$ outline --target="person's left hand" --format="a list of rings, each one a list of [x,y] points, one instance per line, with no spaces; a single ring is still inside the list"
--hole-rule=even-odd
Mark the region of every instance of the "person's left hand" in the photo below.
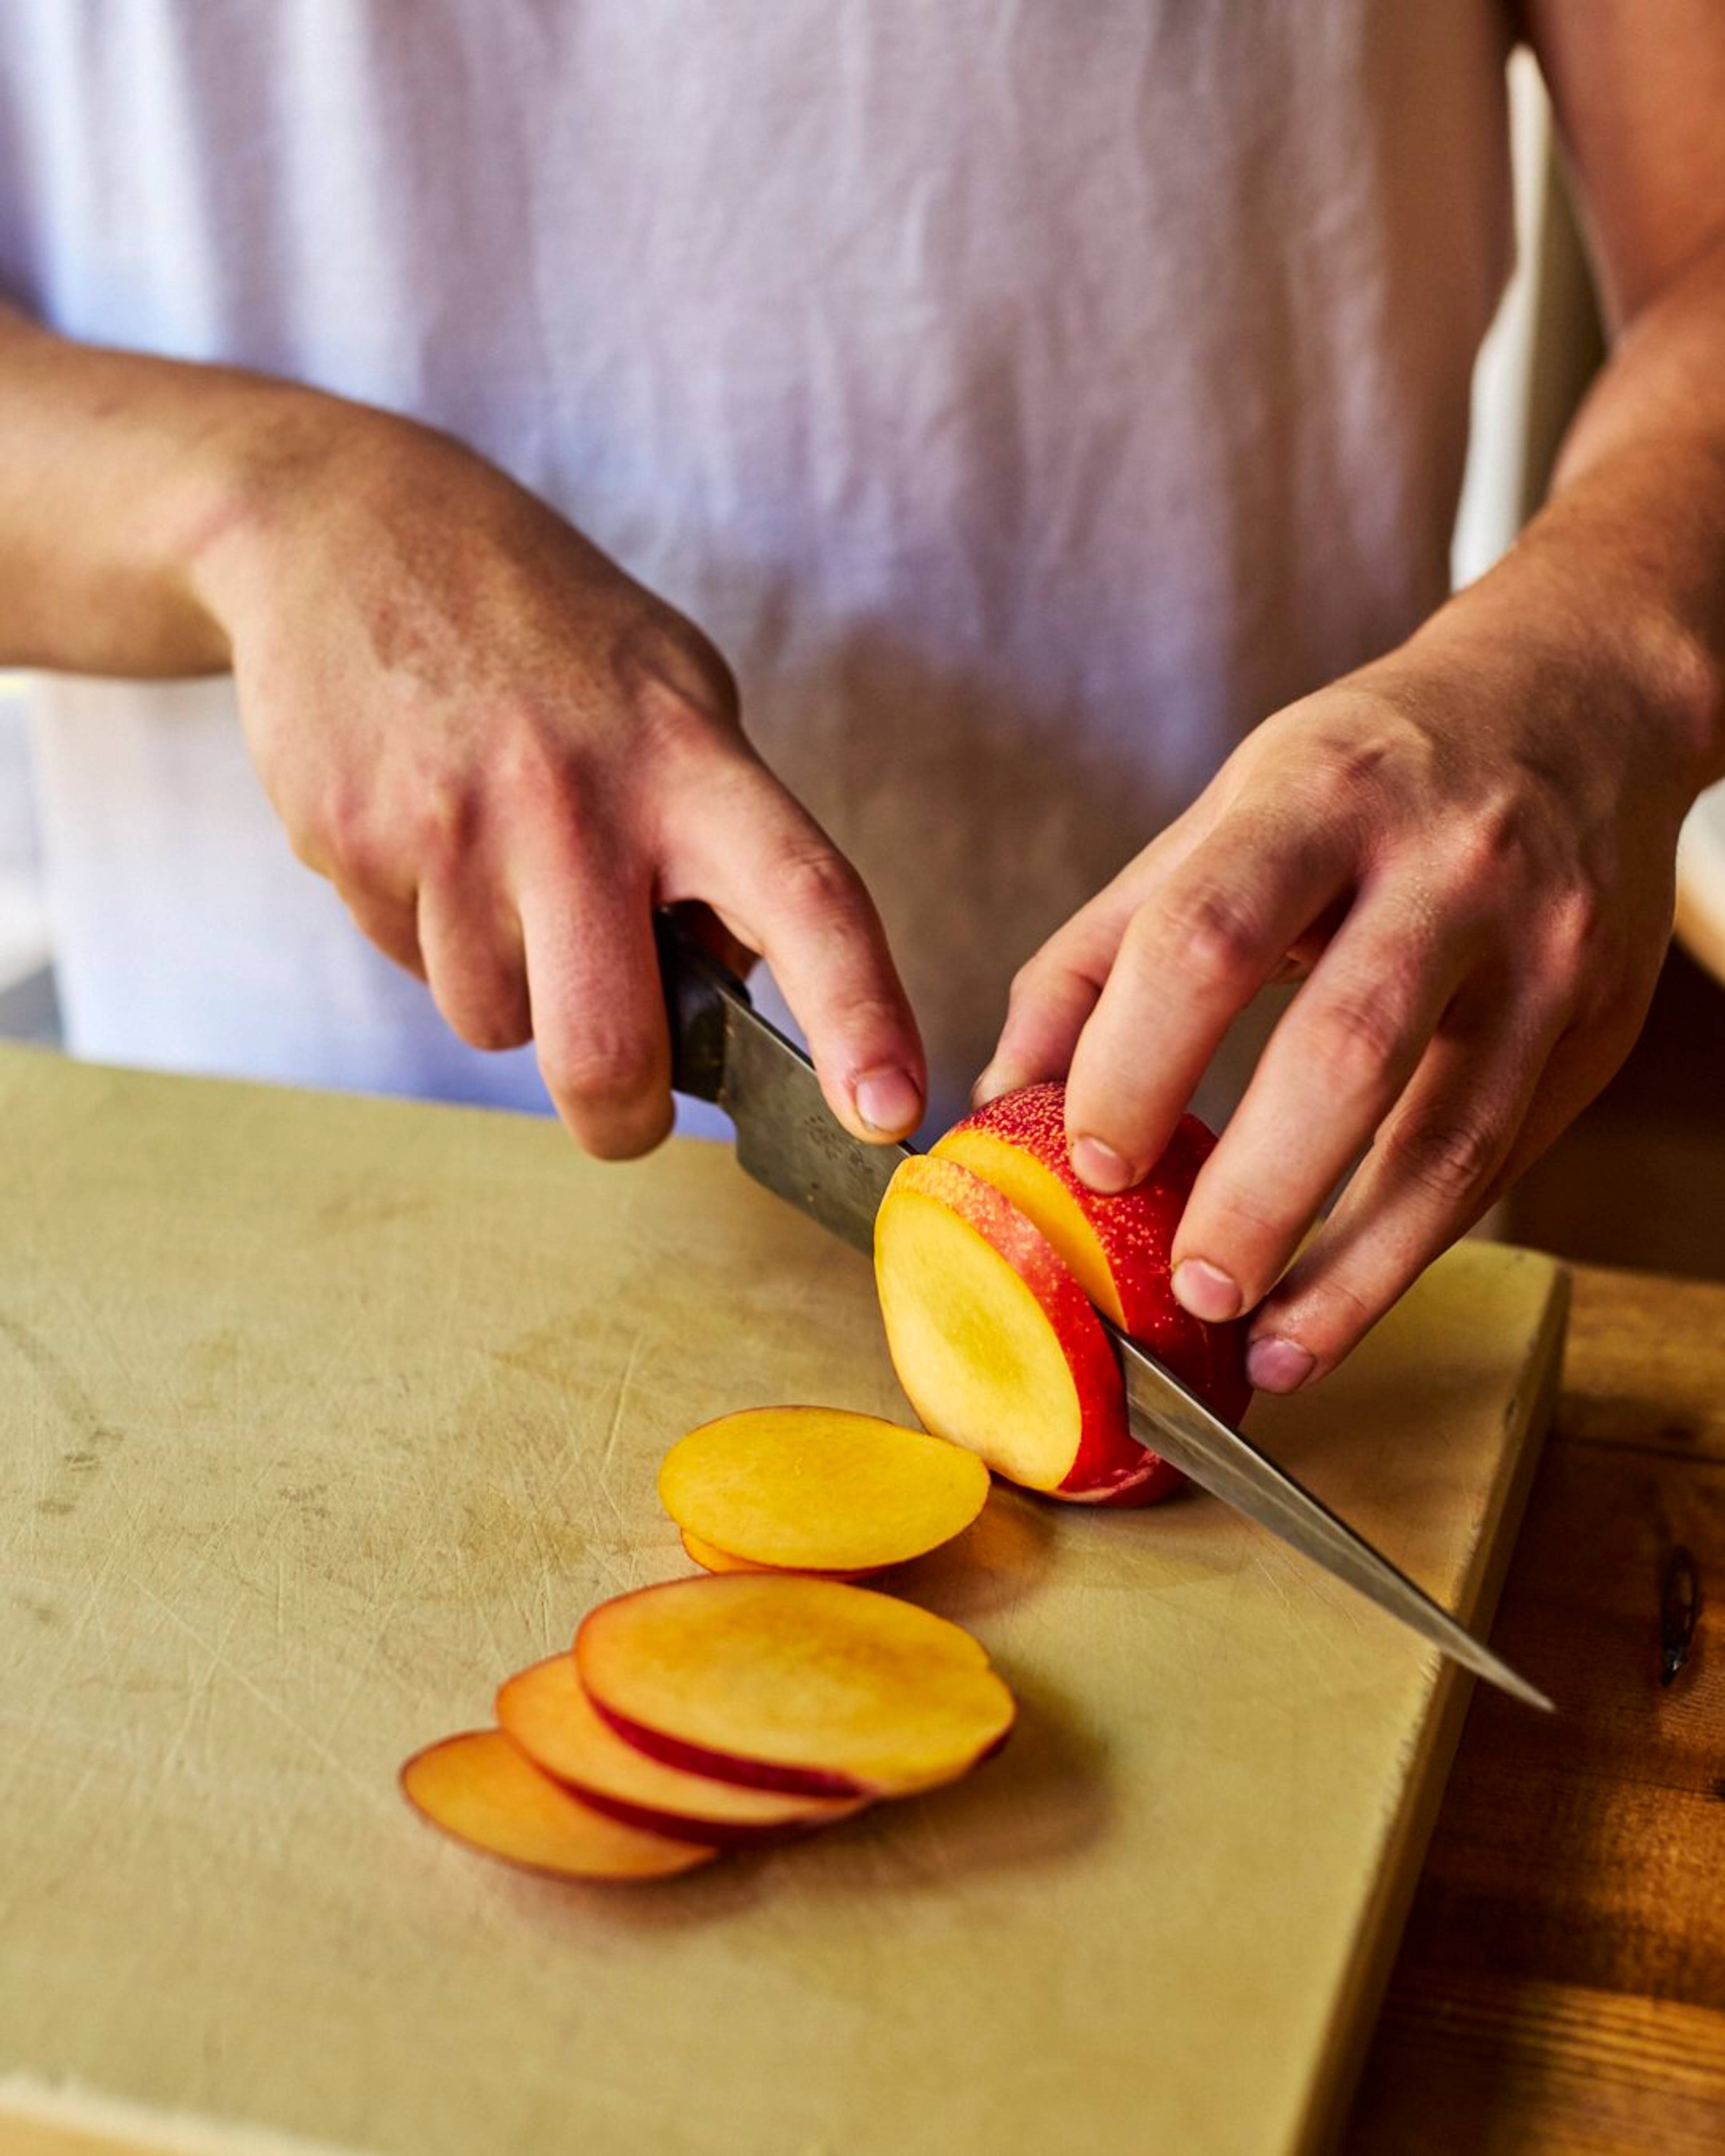
[[[1002,1039],[975,1097],[1067,1073],[1067,1132],[1075,1169],[1099,1192],[1126,1188],[1152,1167],[1231,1019],[1273,978],[1306,975],[1193,1194],[1173,1245],[1174,1291],[1194,1315],[1219,1321],[1255,1308],[1248,1369],[1260,1389],[1286,1392],[1332,1369],[1432,1258],[1471,1224],[1609,1078],[1639,1031],[1671,930],[1676,834],[1700,778],[1637,710],[1559,654],[1530,655],[1512,636],[1464,637],[1441,616],[1401,651],[1270,717],[1241,745],[1199,800],[1050,939],[1018,974]],[[1327,1195],[1366,1147],[1371,1148],[1322,1231],[1281,1276]]]

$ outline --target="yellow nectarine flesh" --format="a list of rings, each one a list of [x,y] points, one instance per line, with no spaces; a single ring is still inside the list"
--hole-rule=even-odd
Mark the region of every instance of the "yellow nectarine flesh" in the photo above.
[[[793,1569],[808,1576],[849,1581],[867,1578],[886,1568],[872,1567],[856,1571],[833,1571],[801,1568],[788,1568],[758,1563],[721,1548],[689,1532],[686,1529],[679,1529],[679,1538],[685,1554],[705,1571],[717,1574],[740,1573],[773,1573]]]
[[[658,1491],[669,1515],[700,1546],[773,1569],[855,1576],[909,1561],[951,1539],[974,1521],[988,1499],[988,1471],[976,1455],[925,1432],[863,1414],[826,1408],[781,1406],[733,1413],[699,1427],[673,1447],[659,1471]]]
[[[792,1574],[740,1574],[669,1582],[617,1598],[589,1613],[576,1635],[575,1661],[582,1686],[601,1715],[626,1740],[670,1766],[755,1787],[831,1797],[903,1795],[953,1779],[1001,1743],[1013,1722],[1014,1701],[978,1641],[959,1627],[918,1607],[867,1589]]]
[[[572,1655],[564,1651],[511,1676],[499,1691],[495,1707],[500,1725],[535,1764],[594,1809],[650,1831],[700,1844],[728,1846],[762,1841],[835,1822],[857,1811],[861,1800],[824,1799],[760,1790],[685,1772],[651,1758],[619,1737],[593,1708],[578,1677]]]
[[[876,1216],[876,1281],[890,1352],[906,1394],[928,1430],[973,1450],[994,1470],[1022,1486],[1051,1493],[1067,1487],[1089,1456],[1132,1444],[1126,1434],[1123,1389],[1106,1337],[1076,1280],[1041,1234],[1002,1193],[952,1160],[914,1156],[897,1169]]]
[[[1034,1223],[1071,1270],[1087,1297],[1116,1324],[1125,1328],[1126,1318],[1119,1289],[1096,1227],[1073,1192],[1033,1153],[990,1131],[961,1123],[938,1140],[932,1150],[936,1157],[952,1159],[993,1185]]]
[[[540,1771],[501,1730],[485,1730],[454,1736],[420,1752],[402,1769],[401,1784],[408,1799],[430,1823],[469,1846],[529,1870],[575,1879],[642,1881],[673,1876],[711,1860],[715,1849],[643,1830],[593,1810]]]
[[[720,1548],[692,1534],[686,1529],[679,1529],[679,1538],[685,1554],[696,1563],[709,1573],[716,1574],[771,1572],[780,1568],[751,1561]]]

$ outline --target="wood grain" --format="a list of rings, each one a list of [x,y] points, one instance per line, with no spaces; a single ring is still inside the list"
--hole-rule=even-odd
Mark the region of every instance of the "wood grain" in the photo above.
[[[57,2123],[114,2137],[115,2116],[75,2105],[89,2092],[150,2121],[200,2120],[198,2148],[243,2156],[264,2130],[367,2156],[872,2154],[1286,2151],[1312,2142],[1346,2074],[1442,1774],[1453,1682],[1396,1627],[1207,1498],[1144,1517],[1038,1505],[1003,1491],[968,1536],[898,1583],[981,1635],[1021,1699],[1023,1722],[1003,1755],[963,1786],[857,1820],[813,1843],[634,1892],[557,1887],[504,1872],[435,1838],[396,1795],[397,1763],[424,1741],[483,1717],[501,1677],[564,1642],[593,1599],[688,1568],[654,1496],[654,1469],[675,1435],[723,1409],[790,1399],[901,1413],[865,1263],[748,1183],[720,1150],[685,1143],[623,1170],[582,1161],[553,1127],[509,1117],[119,1074],[0,1055],[0,2105],[46,2122],[33,2089],[73,2092]],[[1477,1245],[1451,1255],[1321,1397],[1265,1405],[1258,1434],[1450,1604],[1485,1608],[1558,1343],[1562,1283],[1548,1261]]]
[[[1564,1712],[1547,1722],[1505,1713],[1486,1695],[1476,1697],[1347,2137],[1349,2148],[1447,2156],[1452,2151],[1700,2152],[1725,2144],[1725,1287],[1583,1270],[1577,1273],[1558,1422],[1543,1455],[1494,1635],[1503,1651],[1556,1694]],[[1669,1689],[1659,1684],[1661,1573],[1671,1548],[1691,1551],[1702,1583],[1700,1619],[1690,1659]]]

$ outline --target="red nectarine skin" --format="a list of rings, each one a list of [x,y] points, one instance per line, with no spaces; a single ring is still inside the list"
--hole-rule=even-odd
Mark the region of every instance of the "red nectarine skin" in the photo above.
[[[855,1799],[869,1794],[858,1782],[845,1775],[742,1759],[652,1730],[596,1699],[595,1710],[618,1736],[650,1758],[680,1771],[720,1781],[731,1781],[749,1788],[819,1799]]]
[[[1245,1369],[1245,1322],[1208,1326],[1186,1312],[1173,1297],[1169,1263],[1174,1233],[1199,1171],[1217,1141],[1201,1121],[1183,1116],[1163,1154],[1142,1182],[1124,1192],[1108,1196],[1090,1191],[1071,1168],[1065,1132],[1064,1084],[1050,1081],[1003,1095],[953,1127],[933,1148],[988,1177],[988,1166],[963,1141],[973,1132],[1029,1154],[1074,1202],[1095,1240],[1118,1304],[1113,1309],[1098,1295],[1111,1317],[1196,1391],[1224,1419],[1236,1423],[1252,1397]],[[1061,1248],[1057,1224],[1045,1217],[1037,1224]],[[1070,1264],[1079,1254],[1062,1250]]]
[[[588,1807],[646,1831],[709,1846],[757,1846],[850,1816],[858,1803],[787,1795],[675,1772],[620,1738],[593,1706],[580,1684],[572,1655],[564,1652],[517,1672],[501,1686],[495,1702],[498,1723],[541,1771],[569,1789]]]

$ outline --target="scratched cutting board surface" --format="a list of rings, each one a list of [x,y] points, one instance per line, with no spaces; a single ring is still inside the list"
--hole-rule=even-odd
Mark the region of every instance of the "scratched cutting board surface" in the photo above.
[[[1146,1514],[1053,1507],[999,1490],[976,1529],[896,1583],[979,1634],[1019,1696],[1023,1722],[1004,1753],[958,1788],[866,1815],[819,1840],[643,1889],[565,1887],[509,1872],[443,1841],[402,1804],[395,1769],[421,1743],[485,1719],[501,1677],[564,1643],[596,1599],[689,1569],[653,1491],[659,1458],[695,1422],[744,1404],[811,1399],[902,1415],[864,1261],[746,1181],[725,1150],[685,1142],[623,1168],[584,1163],[553,1126],[501,1116],[116,1073],[11,1050],[0,1058],[0,2139],[6,2150],[333,2148],[353,2155],[941,2156],[1289,2150],[1320,2133],[1369,2015],[1447,1761],[1464,1688],[1396,1626],[1202,1496]],[[1563,1277],[1542,1258],[1472,1245],[1444,1260],[1345,1371],[1308,1402],[1259,1404],[1250,1426],[1442,1598],[1476,1614],[1490,1604],[1543,1424],[1561,1333]]]

